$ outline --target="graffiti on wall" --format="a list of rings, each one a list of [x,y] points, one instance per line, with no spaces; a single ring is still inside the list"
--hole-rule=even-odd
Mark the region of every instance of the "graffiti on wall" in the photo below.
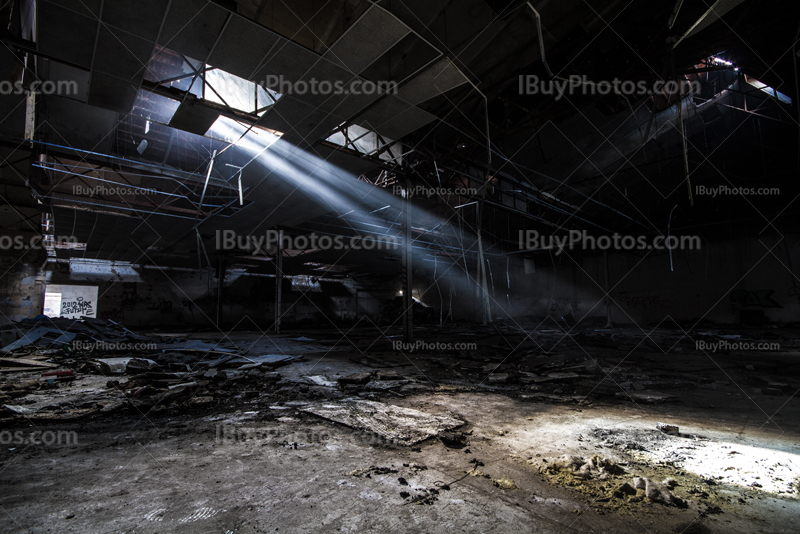
[[[82,315],[92,315],[93,307],[92,301],[85,300],[81,297],[78,297],[73,301],[62,300],[61,307],[61,315],[64,316],[77,314]]]
[[[147,302],[147,310],[153,311],[157,311],[161,313],[168,313],[172,308],[172,302],[168,300],[164,299],[160,299],[157,301]]]
[[[194,312],[193,314],[194,307],[194,303],[191,299],[187,298],[183,298],[181,301],[181,308],[189,311],[191,318],[192,322],[194,319]]]
[[[113,308],[115,309],[103,310],[98,312],[99,317],[104,320],[123,321],[125,318],[124,310],[120,308]]]
[[[131,310],[135,309],[137,303],[142,301],[137,292],[135,285],[134,285],[133,289],[126,289],[122,291],[120,302],[120,305],[123,310]]]
[[[729,295],[728,309],[729,313],[735,315],[744,308],[783,308],[780,304],[771,298],[774,291],[770,289],[758,290],[740,290],[731,291]]]
[[[799,305],[800,303],[800,288],[796,285],[794,285],[789,288],[788,292],[788,296],[793,298],[797,298],[797,301]]]
[[[746,307],[777,308],[781,308],[781,305],[771,298],[774,290],[767,289],[763,290],[750,291],[746,290],[733,290],[729,295],[730,302]]]

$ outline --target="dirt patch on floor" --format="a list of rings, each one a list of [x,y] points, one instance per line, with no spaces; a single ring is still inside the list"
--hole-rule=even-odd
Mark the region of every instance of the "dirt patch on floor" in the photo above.
[[[673,507],[694,509],[702,516],[733,511],[735,506],[743,504],[744,500],[733,496],[722,486],[717,485],[712,481],[669,465],[655,465],[633,461],[618,463],[608,459],[595,456],[591,458],[566,457],[550,460],[529,460],[547,482],[578,492],[588,498],[590,506],[600,515],[611,512],[633,514],[651,511],[656,507]],[[599,469],[587,469],[583,466],[594,464],[607,467]]]

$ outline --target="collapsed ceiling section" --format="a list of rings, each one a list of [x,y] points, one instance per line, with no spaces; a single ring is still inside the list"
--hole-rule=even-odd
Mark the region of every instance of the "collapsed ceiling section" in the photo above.
[[[211,249],[221,230],[255,233],[279,227],[288,233],[319,231],[350,238],[370,230],[398,238],[403,202],[399,190],[419,186],[452,193],[415,198],[415,205],[431,221],[412,230],[413,239],[425,244],[426,261],[459,255],[475,260],[481,253],[502,255],[514,250],[516,228],[566,233],[573,230],[658,232],[675,205],[695,206],[685,184],[689,164],[695,185],[712,180],[723,159],[745,186],[765,176],[785,177],[784,159],[771,148],[793,133],[791,57],[783,43],[752,38],[791,24],[780,2],[723,2],[713,8],[664,1],[642,6],[616,2],[489,2],[478,0],[449,3],[342,0],[316,2],[149,0],[145,3],[36,0],[35,18],[6,35],[5,41],[33,75],[49,81],[71,80],[73,90],[39,95],[27,120],[3,123],[5,140],[29,139],[37,179],[20,187],[31,188],[36,207],[53,218],[56,228],[79,232],[87,250],[58,250],[58,256],[194,266]],[[351,251],[346,262],[352,272],[400,268],[400,256]],[[755,115],[771,122],[769,131],[759,131],[766,152],[760,162],[741,155],[735,146],[752,143],[752,129],[739,126]],[[494,219],[484,251],[476,250],[476,220]],[[603,91],[601,83],[628,80],[636,92]],[[317,250],[306,263],[335,266],[335,255]],[[709,224],[712,211],[695,209],[690,218],[695,224]],[[272,268],[244,253],[254,269]],[[107,194],[81,195],[90,186]],[[125,187],[135,192],[123,197],[113,190]]]

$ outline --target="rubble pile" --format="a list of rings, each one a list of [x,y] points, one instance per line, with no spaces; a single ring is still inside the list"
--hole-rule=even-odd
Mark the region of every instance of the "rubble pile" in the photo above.
[[[590,497],[597,513],[602,514],[608,511],[634,506],[638,503],[656,503],[667,506],[675,506],[683,508],[688,505],[687,501],[673,494],[671,490],[679,484],[672,478],[668,478],[661,482],[645,476],[630,477],[631,465],[624,464],[596,455],[588,459],[572,455],[565,455],[552,461],[542,460],[538,470],[550,483],[570,487]],[[528,461],[533,464],[538,462]]]
[[[90,318],[74,319],[40,317],[34,320],[6,325],[3,330],[5,344],[0,350],[0,420],[71,420],[99,413],[110,413],[126,406],[144,413],[179,407],[202,406],[232,398],[243,399],[258,397],[260,390],[279,390],[281,376],[273,370],[298,360],[303,356],[273,355],[249,355],[231,344],[138,334],[115,322]]]

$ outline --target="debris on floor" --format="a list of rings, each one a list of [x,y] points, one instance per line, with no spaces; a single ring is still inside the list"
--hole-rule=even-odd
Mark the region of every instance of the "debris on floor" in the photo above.
[[[662,432],[669,434],[673,434],[677,435],[680,433],[678,426],[665,423],[657,423],[656,428]]]
[[[502,489],[506,490],[510,490],[517,489],[517,487],[513,479],[507,478],[501,478],[499,479],[492,479],[493,485]]]
[[[374,433],[389,442],[410,446],[436,435],[443,431],[463,426],[465,422],[450,416],[429,414],[421,411],[368,400],[346,399],[336,402],[316,403],[305,407],[300,410],[356,429]]]

